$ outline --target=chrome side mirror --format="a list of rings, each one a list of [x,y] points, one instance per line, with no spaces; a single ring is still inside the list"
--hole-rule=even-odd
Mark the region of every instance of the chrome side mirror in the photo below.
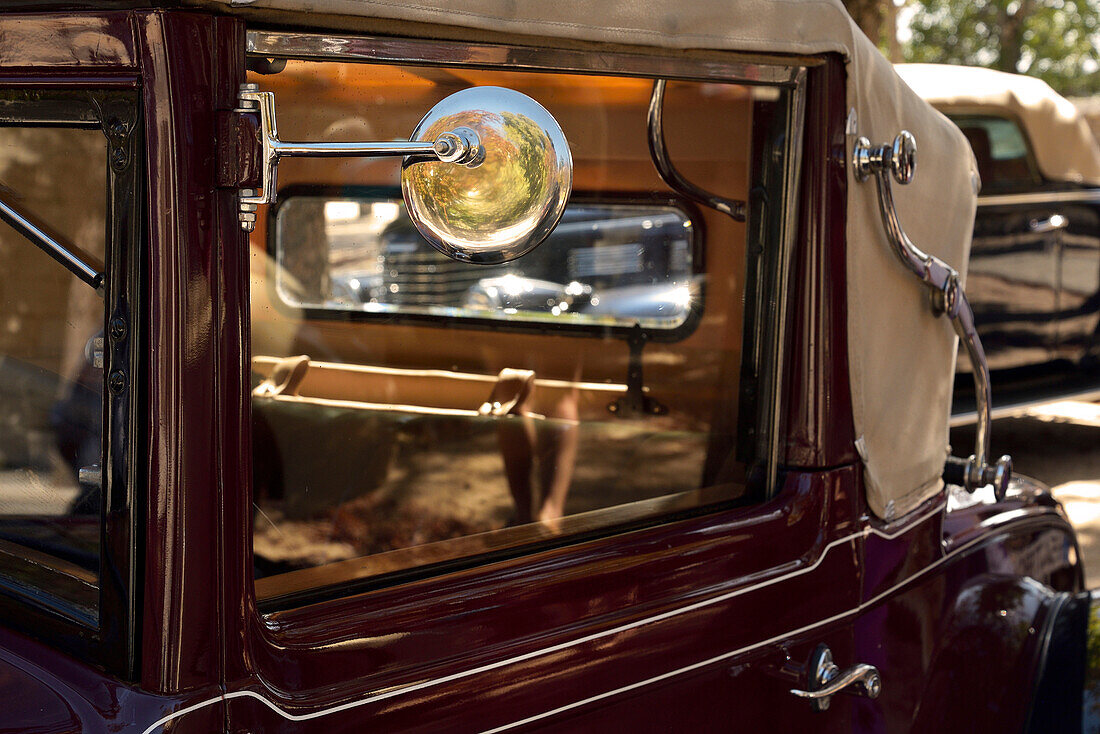
[[[433,107],[414,130],[411,140],[429,142],[453,133],[470,140],[470,152],[462,165],[452,165],[443,160],[406,158],[402,168],[402,194],[411,217],[422,236],[437,249],[453,259],[482,264],[498,264],[521,256],[543,241],[555,227],[565,209],[572,183],[572,159],[565,136],[555,119],[543,107],[526,95],[500,87],[475,87],[452,94]]]
[[[517,91],[496,87],[474,87],[452,94],[434,106],[415,128],[410,141],[345,143],[301,143],[280,141],[276,125],[274,93],[259,91],[257,84],[245,84],[240,93],[240,111],[259,113],[262,148],[262,192],[241,190],[240,218],[243,229],[252,231],[258,206],[275,202],[278,160],[282,157],[403,157],[401,187],[410,217],[429,244],[453,259],[480,264],[497,264],[520,257],[542,242],[556,226],[565,208],[572,185],[572,157],[563,132],[553,116],[531,98]]]
[[[948,264],[916,247],[902,228],[893,202],[890,178],[902,185],[910,183],[914,175],[916,160],[916,141],[908,131],[901,131],[892,144],[873,146],[867,138],[859,137],[853,152],[853,164],[857,179],[863,181],[874,175],[877,187],[880,213],[893,251],[902,264],[928,288],[933,312],[949,318],[971,361],[976,391],[977,427],[974,452],[966,459],[949,458],[944,473],[944,480],[970,491],[992,484],[997,501],[1004,499],[1012,472],[1012,460],[1006,454],[991,464],[989,460],[989,438],[991,430],[991,397],[989,372],[985,353],[975,327],[973,312],[959,280],[959,273]]]

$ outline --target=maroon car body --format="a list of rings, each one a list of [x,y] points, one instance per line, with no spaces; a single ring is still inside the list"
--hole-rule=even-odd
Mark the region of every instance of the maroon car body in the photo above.
[[[1086,599],[1074,531],[1046,488],[1019,478],[1004,501],[947,487],[892,522],[870,512],[851,405],[847,287],[847,69],[840,54],[820,54],[808,62],[796,242],[786,273],[785,359],[774,389],[779,396],[776,490],[757,503],[720,506],[384,583],[273,604],[257,599],[253,553],[253,432],[248,247],[238,221],[238,191],[259,176],[238,98],[251,28],[286,32],[335,23],[331,18],[111,3],[74,10],[74,3],[22,2],[0,15],[0,91],[22,100],[113,99],[119,112],[102,113],[116,183],[108,278],[103,505],[95,616],[82,616],[33,582],[8,577],[0,586],[0,727],[6,731],[497,731],[704,731],[742,728],[781,731],[1038,730],[1080,714]],[[808,660],[825,643],[842,670],[864,662],[882,674],[879,697],[837,696],[825,712],[790,693],[810,686]],[[591,44],[571,53],[599,55]]]

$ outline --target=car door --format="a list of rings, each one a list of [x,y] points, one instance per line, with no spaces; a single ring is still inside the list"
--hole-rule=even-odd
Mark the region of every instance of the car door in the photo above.
[[[956,115],[952,118],[967,137],[978,161],[982,185],[972,244],[967,286],[990,369],[994,371],[1047,364],[1059,354],[1060,288],[1064,278],[1061,266],[1065,215],[1060,205],[1029,195],[1042,186],[1024,135],[1016,120],[989,115]],[[960,372],[970,369],[960,363]]]
[[[807,663],[822,644],[842,667],[854,663],[850,620],[857,601],[862,539],[850,419],[841,407],[820,408],[838,430],[815,424],[799,437],[819,435],[810,468],[781,470],[775,451],[785,444],[777,396],[798,384],[797,405],[828,405],[815,380],[846,380],[837,318],[781,320],[774,309],[777,274],[790,266],[808,282],[828,271],[831,287],[797,289],[802,314],[844,280],[840,250],[821,239],[796,259],[782,255],[792,243],[796,158],[820,169],[833,165],[823,141],[844,127],[843,76],[836,61],[791,86],[758,93],[735,84],[739,77],[796,79],[793,69],[713,65],[690,73],[719,74],[720,84],[670,84],[666,113],[669,148],[693,179],[749,201],[748,225],[686,201],[653,174],[644,136],[609,136],[609,130],[642,130],[652,84],[645,65],[630,68],[637,78],[554,74],[555,63],[574,70],[635,60],[564,52],[527,58],[546,73],[506,71],[523,50],[479,46],[477,66],[422,67],[422,59],[471,58],[466,45],[369,39],[337,65],[305,36],[250,30],[248,45],[260,58],[269,46],[290,59],[282,72],[255,82],[275,89],[287,138],[355,127],[387,138],[450,90],[472,83],[516,87],[544,103],[567,130],[575,161],[574,195],[590,209],[572,209],[595,236],[547,241],[542,248],[565,248],[556,269],[522,259],[478,285],[469,301],[444,287],[417,288],[418,300],[401,299],[403,284],[432,281],[431,263],[406,276],[391,249],[401,204],[353,187],[380,183],[396,169],[376,162],[282,164],[280,206],[258,221],[252,240],[251,375],[254,583],[247,583],[241,639],[227,639],[227,657],[243,660],[223,696],[234,731],[434,731],[723,730],[744,725],[841,731],[851,728],[851,704],[843,696],[821,713],[790,691],[810,687]],[[571,276],[555,304],[489,291],[510,285],[543,298],[562,268]],[[716,128],[745,142],[719,157],[697,143]],[[826,331],[795,340],[809,353],[779,362],[786,329]],[[385,287],[359,303],[358,274],[374,264]],[[795,156],[805,132],[793,94],[811,98],[810,148]],[[828,195],[812,197],[816,206],[843,205],[835,175]],[[351,90],[372,89],[374,112],[367,118]],[[350,231],[357,232],[359,253],[348,253]],[[441,259],[436,278],[454,277]],[[627,287],[654,298],[622,297]],[[822,363],[807,381],[807,360]],[[580,308],[605,296],[601,308]]]
[[[1057,212],[1045,218],[1037,218],[1035,226],[1058,229],[1059,265],[1058,309],[1059,317],[1058,349],[1059,356],[1084,367],[1086,372],[1092,369],[1098,347],[1097,331],[1100,327],[1100,223],[1100,194],[1094,189],[1084,187],[1066,187],[1060,191],[1050,191],[1047,196],[1058,201]]]

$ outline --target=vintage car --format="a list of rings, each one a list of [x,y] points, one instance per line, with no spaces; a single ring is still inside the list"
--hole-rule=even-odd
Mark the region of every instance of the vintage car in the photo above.
[[[1008,414],[1030,403],[1068,395],[1100,396],[1100,167],[1100,147],[1082,113],[1040,79],[980,68],[926,64],[901,64],[895,69],[916,92],[956,123],[970,142],[982,181],[966,286],[992,375],[995,414]],[[956,423],[974,416],[968,364],[962,361],[956,395]]]
[[[338,0],[13,0],[0,15],[0,302],[0,685],[3,731],[282,732],[727,731],[1070,731],[1095,715],[1094,618],[1071,526],[1050,492],[992,453],[988,368],[963,286],[977,200],[979,167],[962,132],[910,90],[835,2],[614,3],[447,0],[436,5]],[[958,343],[973,366],[977,445],[947,446]]]

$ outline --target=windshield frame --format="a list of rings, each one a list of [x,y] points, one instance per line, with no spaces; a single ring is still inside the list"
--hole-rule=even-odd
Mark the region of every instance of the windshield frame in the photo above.
[[[141,331],[134,317],[139,299],[140,258],[144,216],[144,161],[141,92],[125,80],[68,80],[64,86],[34,87],[18,77],[9,81],[0,76],[0,127],[62,127],[98,130],[105,136],[107,163],[104,282],[103,287],[104,381],[98,581],[65,563],[41,563],[44,554],[25,554],[20,563],[41,576],[41,583],[22,583],[9,577],[0,577],[0,614],[7,626],[65,649],[79,658],[95,662],[120,677],[131,678],[136,674],[136,646],[139,552],[131,540],[139,537],[136,483],[138,460],[134,438],[140,393]],[[122,377],[108,388],[107,375]],[[40,213],[43,223],[49,227],[49,212]],[[14,548],[7,548],[6,556],[15,558]],[[37,245],[27,240],[21,244],[31,249]]]

